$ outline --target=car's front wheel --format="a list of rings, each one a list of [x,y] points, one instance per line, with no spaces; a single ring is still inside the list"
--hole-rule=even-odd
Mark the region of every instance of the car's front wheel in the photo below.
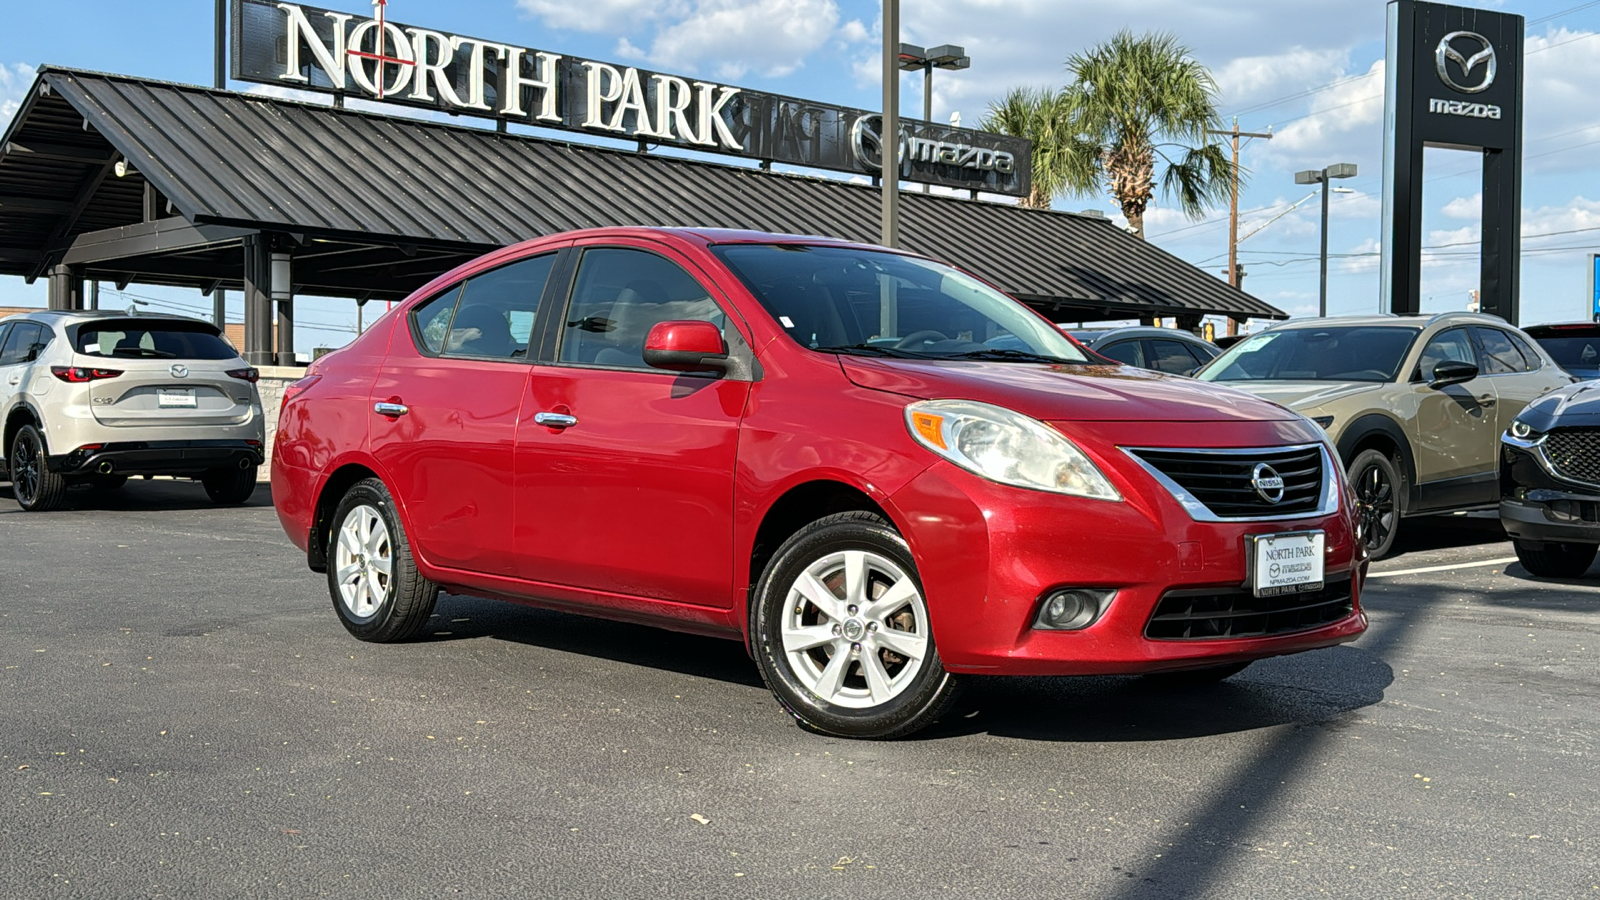
[[[50,469],[43,438],[33,425],[25,425],[19,430],[12,443],[9,464],[15,499],[24,511],[48,511],[59,506],[66,492],[66,483],[62,476]]]
[[[781,546],[764,572],[752,602],[752,645],[763,678],[785,709],[810,730],[841,736],[886,739],[910,734],[935,722],[953,699],[956,680],[941,665],[915,563],[904,539],[878,515],[868,512],[846,512],[825,517],[801,529]]]
[[[1513,538],[1514,548],[1519,561],[1528,572],[1538,577],[1557,578],[1574,578],[1584,575],[1593,563],[1600,548],[1595,545],[1565,542],[1532,542]]]
[[[369,642],[395,642],[410,639],[423,627],[431,615],[440,588],[418,574],[405,533],[388,490],[380,479],[368,478],[349,488],[334,512],[327,572],[332,603],[344,627],[355,637]]]
[[[1398,471],[1392,459],[1379,450],[1370,449],[1357,454],[1348,467],[1349,480],[1356,497],[1358,522],[1361,538],[1369,557],[1374,560],[1383,558],[1392,550],[1402,516],[1399,497],[1400,483]]]

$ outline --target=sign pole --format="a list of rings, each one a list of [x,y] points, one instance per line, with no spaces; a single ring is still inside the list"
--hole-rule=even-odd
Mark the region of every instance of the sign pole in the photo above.
[[[226,88],[226,69],[225,65],[227,37],[227,0],[216,0],[215,11],[214,87],[219,90]]]
[[[881,169],[882,203],[881,244],[886,247],[896,247],[898,243],[899,118],[898,103],[899,0],[883,0],[883,105],[881,141]]]

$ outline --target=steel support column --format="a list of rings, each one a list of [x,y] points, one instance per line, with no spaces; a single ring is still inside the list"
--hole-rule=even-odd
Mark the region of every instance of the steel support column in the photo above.
[[[54,310],[71,310],[83,308],[84,282],[80,272],[76,267],[59,264],[51,268],[48,281],[48,293],[47,300],[48,308]]]
[[[271,272],[271,243],[269,235],[255,234],[243,238],[244,288],[244,356],[251,365],[274,365],[276,360],[272,347]]]

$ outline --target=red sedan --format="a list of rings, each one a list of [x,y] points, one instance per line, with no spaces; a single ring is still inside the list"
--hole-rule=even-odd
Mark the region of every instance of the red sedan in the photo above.
[[[272,465],[273,495],[282,524],[313,570],[326,573],[334,609],[352,635],[367,641],[403,641],[424,626],[442,589],[743,640],[780,703],[806,727],[840,736],[893,737],[927,726],[950,704],[958,674],[1153,674],[1184,681],[1224,679],[1256,659],[1350,642],[1366,628],[1359,598],[1365,568],[1342,474],[1320,428],[1288,410],[1228,389],[1109,364],[1088,354],[1045,319],[971,275],[924,257],[824,239],[712,230],[608,229],[551,236],[495,252],[434,280],[346,347],[321,359],[285,394]]]

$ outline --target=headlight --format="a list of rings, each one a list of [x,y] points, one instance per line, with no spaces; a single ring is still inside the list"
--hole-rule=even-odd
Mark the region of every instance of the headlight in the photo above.
[[[1527,441],[1535,441],[1542,437],[1543,433],[1534,429],[1525,422],[1519,420],[1515,420],[1510,427],[1510,434],[1517,439]]]
[[[1112,501],[1122,500],[1120,494],[1086,455],[1061,433],[1039,421],[1001,407],[971,401],[937,400],[913,403],[906,408],[906,422],[911,435],[925,447],[969,471],[996,482],[1024,488]]]

